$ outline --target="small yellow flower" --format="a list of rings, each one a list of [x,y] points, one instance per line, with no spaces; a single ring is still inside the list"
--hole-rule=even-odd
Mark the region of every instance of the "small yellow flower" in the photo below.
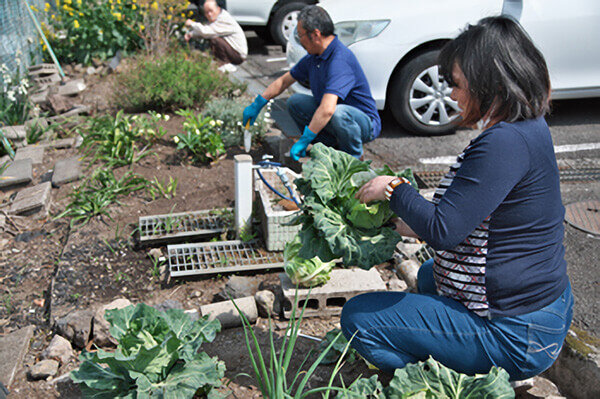
[[[165,19],[170,20],[172,19],[172,15],[167,15],[167,18]]]
[[[55,20],[56,18],[55,14],[52,14],[51,17],[51,19]]]
[[[77,0],[77,3],[80,7],[82,4],[82,0]]]
[[[122,16],[122,14],[117,12],[112,14],[117,20],[121,20]]]
[[[30,6],[31,10],[32,10],[36,12],[38,12],[38,9],[34,6],[32,5]]]
[[[73,12],[69,12],[69,16],[73,16],[74,15]]]
[[[69,4],[69,5],[72,4],[72,0],[64,0],[64,3]]]
[[[132,6],[132,10],[136,10],[137,8],[137,7],[134,3]]]
[[[155,10],[158,10],[158,6],[159,7],[157,2],[156,1],[151,4],[151,8]]]
[[[74,28],[76,28],[76,29],[80,27],[80,25],[78,21],[79,20],[74,20],[73,23]]]
[[[175,136],[173,139],[173,141],[177,144],[178,144],[180,140],[179,136]]]
[[[50,9],[50,5],[47,1],[45,4],[44,11],[46,12]]]
[[[57,0],[55,1],[56,7],[60,7],[60,0]]]
[[[141,31],[145,30],[145,26],[142,24],[139,25]]]

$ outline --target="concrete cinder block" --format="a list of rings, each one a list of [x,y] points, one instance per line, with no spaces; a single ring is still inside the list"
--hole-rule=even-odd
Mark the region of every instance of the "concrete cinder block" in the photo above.
[[[41,64],[33,65],[28,68],[29,75],[33,77],[37,76],[50,75],[56,73],[58,73],[58,68],[53,64],[47,63],[43,63]]]
[[[30,99],[32,103],[37,104],[43,104],[48,103],[49,90],[50,89],[46,88],[30,95]]]
[[[81,167],[80,169],[81,162],[78,157],[74,157],[66,159],[57,161],[54,167],[52,178],[52,185],[55,187],[59,187],[59,186],[79,179],[81,175]]]
[[[15,161],[27,159],[31,159],[33,164],[40,164],[43,162],[44,152],[44,146],[28,146],[17,149],[15,156]]]
[[[32,178],[32,160],[30,158],[12,162],[7,168],[0,176],[0,187],[6,187],[31,182]]]
[[[0,337],[0,360],[0,381],[9,388],[13,381],[18,368],[23,364],[24,357],[28,350],[30,341],[33,336],[34,326],[31,325],[13,332],[7,335]]]
[[[210,320],[218,319],[220,322],[223,328],[228,328],[241,326],[242,322],[239,313],[233,303],[230,300],[226,301],[200,306],[200,313],[204,316],[208,315]],[[251,324],[254,323],[258,317],[258,312],[255,300],[253,296],[250,296],[242,298],[234,299],[235,303]]]
[[[50,75],[44,76],[38,76],[33,78],[33,81],[38,85],[53,85],[59,83],[61,80],[61,76],[57,73],[55,73]]]
[[[35,213],[41,210],[45,211],[51,197],[51,182],[45,182],[38,185],[21,190],[17,195],[9,211],[10,214],[30,214]]]
[[[322,286],[310,289],[298,288],[298,307],[301,308],[307,300],[308,301],[304,315],[304,317],[329,316],[337,315],[341,314],[342,307],[347,301],[353,297],[363,293],[382,291],[387,291],[386,285],[383,281],[378,271],[373,268],[367,271],[360,269],[354,268],[352,269],[334,269],[331,273],[331,277],[329,281]],[[292,304],[295,299],[296,291],[296,287],[285,273],[281,273],[280,276],[281,285],[286,302],[284,305],[284,316],[288,319],[291,315]]]

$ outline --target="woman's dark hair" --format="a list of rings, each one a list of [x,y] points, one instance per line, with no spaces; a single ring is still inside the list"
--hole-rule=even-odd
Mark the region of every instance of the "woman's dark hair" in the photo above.
[[[314,5],[310,5],[303,8],[298,15],[297,20],[302,22],[303,29],[310,33],[314,32],[317,28],[320,31],[322,36],[330,36],[334,34],[334,26],[331,18],[327,12],[321,7]]]
[[[473,101],[464,109],[462,125],[472,125],[484,117],[489,112],[490,119],[511,122],[543,116],[549,111],[550,81],[546,63],[542,55],[519,24],[512,19],[505,17],[489,17],[481,20],[475,25],[470,25],[455,39],[448,43],[442,48],[438,61],[445,79],[454,86],[452,71],[455,64],[459,66],[466,78],[470,95]]]

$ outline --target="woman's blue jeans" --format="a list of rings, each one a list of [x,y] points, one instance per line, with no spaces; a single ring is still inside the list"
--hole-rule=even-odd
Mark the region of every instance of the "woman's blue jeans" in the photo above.
[[[317,136],[313,141],[313,144],[319,142],[331,147],[345,152],[357,158],[363,154],[363,144],[373,140],[371,119],[362,111],[355,107],[342,104],[337,104],[335,112],[331,119],[325,127]],[[287,104],[289,112],[301,131],[309,124],[313,116],[319,105],[313,96],[297,93],[288,98]]]
[[[492,366],[502,367],[509,373],[511,380],[523,380],[539,374],[550,367],[558,356],[572,320],[573,298],[570,283],[558,299],[540,310],[514,317],[483,318],[477,315],[456,300],[437,295],[432,270],[433,261],[429,260],[422,265],[418,274],[418,294],[398,292],[381,292],[359,295],[346,303],[342,311],[341,328],[347,340],[356,332],[351,344],[365,359],[382,370],[391,373],[398,368],[402,368],[407,364],[425,360],[430,356],[453,370],[467,374],[488,373]]]

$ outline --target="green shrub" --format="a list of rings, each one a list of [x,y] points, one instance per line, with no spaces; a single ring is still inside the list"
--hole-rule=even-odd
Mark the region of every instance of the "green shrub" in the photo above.
[[[139,55],[134,58],[129,68],[117,77],[117,89],[115,99],[118,106],[129,110],[140,111],[151,109],[158,110],[173,110],[180,108],[202,107],[211,96],[229,95],[240,86],[230,82],[227,77],[216,69],[207,55],[197,52],[189,52],[181,50],[174,50],[161,57],[149,55]]]
[[[184,133],[178,134],[174,139],[178,149],[186,151],[191,156],[193,161],[202,163],[210,161],[217,161],[225,152],[225,148],[221,139],[219,123],[209,117],[202,117],[199,113],[197,116],[193,110],[180,110],[175,113],[186,118],[183,124]]]
[[[245,107],[249,105],[249,101],[242,98],[219,98],[207,102],[203,110],[203,115],[211,117],[215,120],[219,120],[223,122],[221,129],[221,137],[225,147],[238,146],[243,145],[243,136],[244,128],[242,125],[242,114]],[[265,121],[270,118],[271,104],[269,103],[265,109],[256,120],[255,124],[248,129],[252,136],[252,142],[260,141],[268,130],[268,123]]]

